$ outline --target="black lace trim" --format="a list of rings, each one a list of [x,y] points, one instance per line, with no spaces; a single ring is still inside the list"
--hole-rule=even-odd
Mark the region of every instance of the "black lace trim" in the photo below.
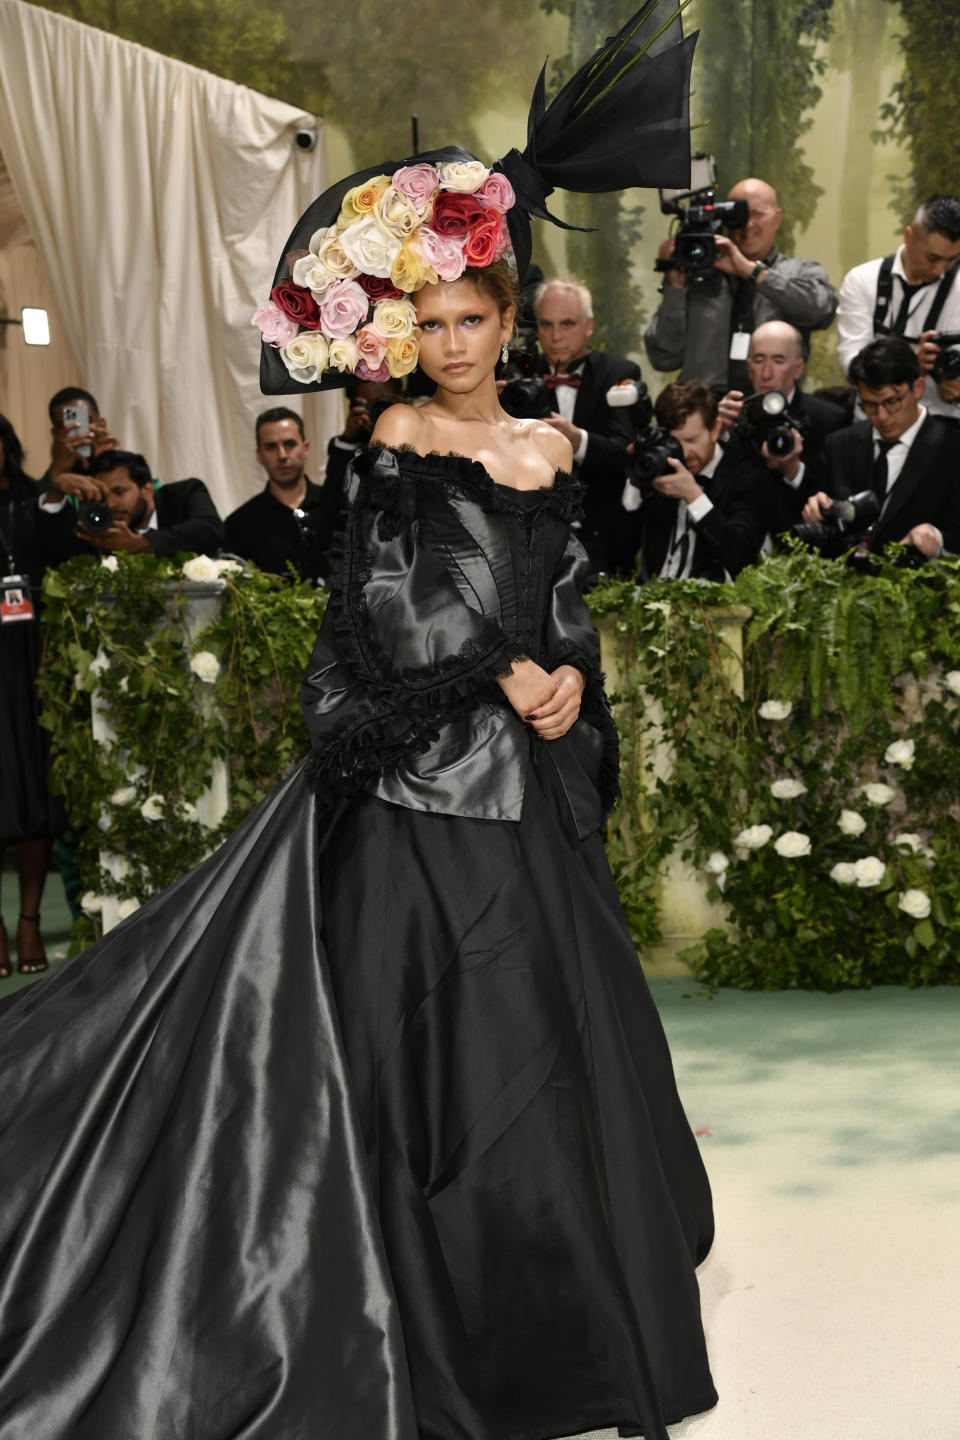
[[[424,456],[406,444],[394,447],[372,446],[354,462],[358,472],[367,483],[362,485],[357,501],[381,509],[380,501],[398,507],[397,486],[421,478],[437,481],[469,495],[488,513],[506,513],[526,517],[532,508],[570,523],[582,518],[582,499],[585,487],[571,472],[557,470],[553,485],[530,490],[521,490],[495,482],[480,462],[455,452],[430,452]],[[399,505],[400,513],[415,513],[415,493]],[[403,457],[402,471],[397,457]]]

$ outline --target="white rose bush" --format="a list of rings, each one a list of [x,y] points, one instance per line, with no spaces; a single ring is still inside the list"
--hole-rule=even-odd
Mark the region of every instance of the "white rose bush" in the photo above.
[[[167,558],[122,555],[113,566],[84,555],[46,573],[45,598],[48,641],[42,684],[46,717],[54,739],[53,783],[63,796],[76,837],[83,906],[74,928],[75,948],[100,934],[107,900],[109,914],[126,917],[218,846],[239,821],[307,752],[308,740],[299,706],[299,688],[322,617],[327,597],[310,584],[274,579],[239,561],[204,555]],[[207,811],[197,807],[215,769],[226,760],[229,776],[229,812],[218,825],[206,825]],[[91,695],[109,720],[112,740],[94,742],[91,732]],[[194,609],[189,630],[185,622],[200,583],[207,618],[212,596],[216,611],[197,629]],[[400,337],[406,318],[401,309],[386,315],[387,328]]]

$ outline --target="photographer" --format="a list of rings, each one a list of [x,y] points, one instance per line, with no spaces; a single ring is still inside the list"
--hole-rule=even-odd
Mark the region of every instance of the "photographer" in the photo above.
[[[602,569],[610,568],[604,540],[611,514],[617,509],[626,471],[626,453],[635,429],[629,411],[611,407],[606,400],[607,390],[624,379],[641,380],[639,367],[633,362],[588,347],[594,326],[591,292],[573,275],[553,277],[538,288],[534,302],[538,340],[543,353],[542,376],[553,392],[553,408],[545,419],[569,439],[573,447],[577,478],[585,485],[583,525],[579,536],[595,564]]]
[[[392,378],[384,382],[356,381],[345,388],[348,410],[343,432],[328,442],[325,476],[322,488],[322,524],[327,546],[334,533],[342,527],[345,476],[351,460],[367,448],[374,425],[386,408],[395,403],[405,403],[403,380]]]
[[[674,444],[658,442],[653,465],[657,472],[649,480],[637,474],[645,459],[642,439],[634,445],[633,478],[624,488],[618,526],[621,548],[620,561],[639,552],[639,578],[700,578],[723,582],[757,559],[769,525],[765,497],[768,484],[762,463],[744,450],[732,457],[717,443],[723,426],[714,392],[698,381],[679,381],[667,386],[655,402],[656,421]]]
[[[658,371],[680,370],[680,379],[697,377],[720,393],[745,387],[750,333],[760,324],[773,319],[785,320],[800,330],[806,352],[810,332],[830,326],[838,300],[822,266],[813,260],[787,257],[775,249],[775,238],[783,217],[774,188],[760,179],[744,179],[731,189],[728,199],[745,201],[749,208],[747,224],[715,239],[717,258],[712,274],[695,284],[681,268],[667,268],[662,290],[663,298],[644,336],[649,359]],[[673,235],[660,245],[659,259],[669,266],[676,245]]]
[[[938,373],[944,363],[936,336],[960,333],[960,283],[956,274],[960,257],[960,197],[940,194],[932,197],[919,207],[911,223],[905,227],[903,242],[895,254],[866,262],[847,272],[841,287],[838,314],[838,360],[846,374],[853,360],[874,337],[900,336],[916,346],[921,370],[927,378],[922,403],[930,414],[956,418],[960,396],[960,378],[941,377]]]
[[[794,326],[781,321],[769,321],[753,331],[747,367],[747,383],[754,402],[744,415],[745,394],[737,390],[728,391],[719,404],[719,414],[728,429],[724,440],[727,448],[739,444],[748,444],[768,469],[771,534],[779,534],[799,521],[804,501],[825,483],[824,448],[827,436],[849,424],[845,411],[827,401],[806,394],[801,387],[805,366],[801,336]],[[782,416],[768,426],[750,423],[757,397],[780,394],[787,402]],[[767,442],[773,424],[793,438],[792,448]]]
[[[288,577],[290,564],[301,578],[318,581],[324,573],[324,553],[332,537],[332,529],[326,525],[323,509],[323,489],[308,478],[304,470],[310,451],[300,415],[286,407],[276,407],[260,414],[255,422],[256,458],[268,476],[265,488],[226,517],[224,524],[229,550],[253,562],[264,572]]]
[[[90,392],[78,386],[69,386],[61,389],[52,396],[48,404],[48,411],[51,423],[51,453],[50,464],[41,481],[45,485],[55,484],[55,477],[68,472],[87,473],[93,457],[106,450],[119,448],[119,442],[109,430],[106,421],[100,415],[98,403]]]
[[[905,340],[893,336],[872,341],[850,364],[850,376],[857,386],[860,404],[868,418],[830,436],[826,443],[827,485],[804,505],[803,520],[808,523],[821,522],[825,505],[871,490],[880,505],[879,519],[861,539],[865,547],[876,553],[893,541],[913,547],[926,558],[960,551],[960,432],[941,417],[928,414],[922,402],[925,382],[916,354]]]
[[[91,550],[172,556],[182,551],[215,554],[225,546],[224,529],[205,484],[194,477],[155,488],[149,467],[141,455],[121,450],[109,450],[98,455],[91,463],[88,476],[72,472],[62,474],[40,495],[40,508],[60,561]],[[82,502],[78,511],[67,502],[68,495]],[[93,514],[83,507],[93,501]]]

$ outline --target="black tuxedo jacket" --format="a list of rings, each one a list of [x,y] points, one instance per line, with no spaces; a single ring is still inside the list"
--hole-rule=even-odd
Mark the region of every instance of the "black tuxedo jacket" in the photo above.
[[[928,414],[910,449],[901,473],[888,493],[880,517],[870,532],[869,549],[880,552],[888,543],[901,541],[917,524],[930,523],[940,530],[946,552],[960,554],[960,430],[940,418]],[[844,498],[872,488],[873,432],[870,422],[864,420],[828,436],[826,444],[827,481],[823,488],[834,498]]]
[[[767,495],[769,482],[765,466],[749,454],[725,452],[713,476],[698,482],[713,503],[713,508],[693,527],[696,539],[691,576],[722,582],[726,573],[733,577],[758,558],[768,527]],[[681,501],[655,493],[645,499],[639,510],[630,517],[637,526],[640,578],[645,580],[658,575],[666,559]]]
[[[632,408],[610,407],[606,401],[606,391],[624,379],[641,380],[640,368],[633,362],[595,350],[589,352],[579,373],[581,382],[577,391],[572,422],[589,435],[586,456],[577,469],[577,478],[585,485],[584,508],[588,526],[595,525],[619,502],[625,477],[626,448],[634,438],[635,420]],[[544,360],[543,372],[549,368]]]
[[[849,425],[845,412],[838,406],[796,389],[790,408],[791,415],[797,419],[803,440],[804,473],[798,486],[791,487],[778,471],[766,465],[757,449],[756,454],[765,468],[769,533],[773,536],[784,534],[800,521],[803,507],[809,497],[827,488],[825,449],[827,436]],[[734,454],[739,443],[748,449],[754,448],[734,436],[728,446]]]
[[[196,477],[161,485],[154,492],[158,528],[145,533],[155,555],[167,557],[183,551],[214,555],[224,548],[226,539],[222,523],[204,482]],[[54,515],[41,513],[51,563],[59,563],[75,555],[95,553],[77,533],[77,510],[69,503]]]

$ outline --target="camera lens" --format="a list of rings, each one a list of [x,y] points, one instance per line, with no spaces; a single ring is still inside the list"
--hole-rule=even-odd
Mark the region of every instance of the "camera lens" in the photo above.
[[[91,533],[102,533],[110,529],[113,524],[113,517],[109,506],[103,501],[87,501],[80,503],[78,515],[79,523],[81,527]]]

